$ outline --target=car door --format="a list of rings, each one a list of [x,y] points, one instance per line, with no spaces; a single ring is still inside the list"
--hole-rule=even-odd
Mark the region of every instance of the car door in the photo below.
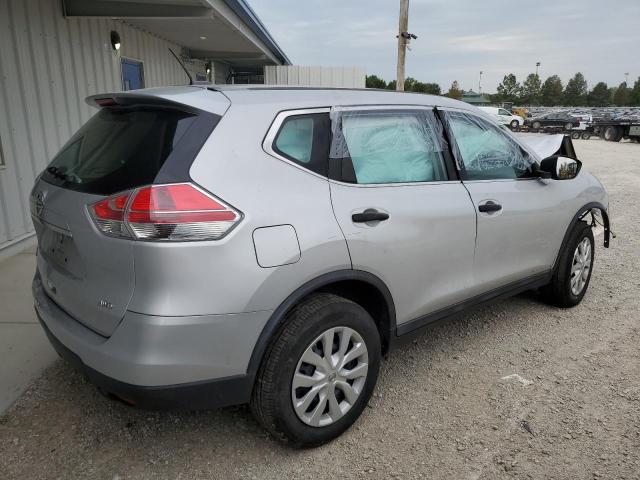
[[[475,237],[475,211],[468,194],[461,182],[455,178],[455,169],[442,136],[442,126],[431,108],[396,106],[372,107],[334,108],[331,115],[333,136],[329,167],[331,197],[335,214],[346,239],[354,269],[367,271],[377,276],[388,286],[395,303],[397,325],[401,325],[466,298],[471,284]]]
[[[473,273],[474,292],[479,293],[548,272],[551,268],[566,228],[566,209],[562,207],[570,200],[563,191],[561,182],[542,181],[535,174],[535,159],[510,133],[469,112],[449,110],[445,114],[449,131],[454,145],[454,152],[463,182],[475,206],[477,213],[477,235]]]
[[[511,113],[504,109],[499,109],[498,111],[498,115],[501,124],[509,125],[509,124],[512,119],[512,117]]]

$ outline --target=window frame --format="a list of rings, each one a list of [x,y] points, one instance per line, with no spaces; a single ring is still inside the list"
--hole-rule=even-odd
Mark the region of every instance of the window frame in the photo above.
[[[488,121],[482,116],[468,110],[449,107],[438,107],[438,111],[445,115],[441,117],[455,163],[460,179],[463,183],[474,183],[479,182],[484,183],[491,182],[522,181],[537,180],[540,178],[534,175],[529,177],[513,178],[477,179],[471,179],[467,178],[466,169],[458,147],[456,138],[452,131],[447,118],[447,113],[459,113],[475,117],[482,121],[496,130],[509,141],[515,144],[528,154],[534,165],[533,169],[534,171],[539,167],[540,157],[527,146],[523,144],[513,137],[509,130],[502,130]]]
[[[132,57],[124,56],[120,56],[120,75],[122,90],[124,92],[130,92],[146,88],[146,81],[144,61],[140,59]],[[139,64],[141,69],[141,81],[142,85],[140,89],[125,89],[124,64],[126,62]]]
[[[309,108],[286,110],[278,112],[265,135],[262,144],[262,148],[267,154],[315,176],[319,177],[326,180],[328,175],[329,150],[331,133],[329,130],[326,141],[326,164],[323,172],[318,172],[310,168],[303,163],[288,157],[276,147],[275,143],[285,122],[289,117],[320,114],[326,114],[329,116],[331,109],[330,107],[314,107]],[[312,144],[312,158],[316,146]]]
[[[373,111],[390,110],[394,111],[405,110],[414,110],[433,113],[435,121],[439,123],[442,129],[442,136],[441,140],[446,144],[446,148],[442,150],[442,156],[446,179],[430,181],[377,183],[363,184],[355,183],[344,179],[339,169],[332,165],[329,166],[329,181],[342,185],[357,188],[370,188],[391,187],[414,186],[435,185],[454,182],[458,183],[461,181],[455,166],[448,133],[444,124],[438,112],[438,107],[433,105],[393,104],[368,104],[364,105],[341,105],[335,107],[340,107],[341,111]]]

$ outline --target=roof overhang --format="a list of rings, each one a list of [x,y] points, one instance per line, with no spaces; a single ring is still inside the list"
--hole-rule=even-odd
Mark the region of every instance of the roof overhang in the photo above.
[[[65,17],[106,17],[119,19],[189,49],[192,57],[207,60],[216,60],[225,61],[235,67],[260,67],[266,65],[289,65],[290,61],[249,6],[244,0],[63,0]]]

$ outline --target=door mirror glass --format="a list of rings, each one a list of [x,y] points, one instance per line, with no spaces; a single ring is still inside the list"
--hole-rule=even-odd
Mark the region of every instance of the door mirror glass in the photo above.
[[[578,160],[561,156],[552,156],[541,161],[540,166],[540,171],[548,174],[552,179],[559,180],[566,180],[575,178],[578,174],[581,168],[582,163]]]

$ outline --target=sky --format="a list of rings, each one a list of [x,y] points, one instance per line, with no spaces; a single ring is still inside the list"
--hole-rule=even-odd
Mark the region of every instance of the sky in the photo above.
[[[590,88],[602,80],[611,86],[620,84],[628,71],[630,84],[640,76],[640,0],[410,0],[409,31],[419,37],[410,44],[411,51],[407,52],[406,74],[424,82],[436,82],[446,91],[455,79],[463,90],[478,90],[479,72],[483,70],[481,91],[493,93],[505,74],[514,73],[520,82],[540,64],[539,73],[543,81],[550,75],[558,74],[565,84],[578,70],[584,74]],[[388,81],[395,79],[396,65],[399,0],[247,0],[294,65],[357,66]]]

